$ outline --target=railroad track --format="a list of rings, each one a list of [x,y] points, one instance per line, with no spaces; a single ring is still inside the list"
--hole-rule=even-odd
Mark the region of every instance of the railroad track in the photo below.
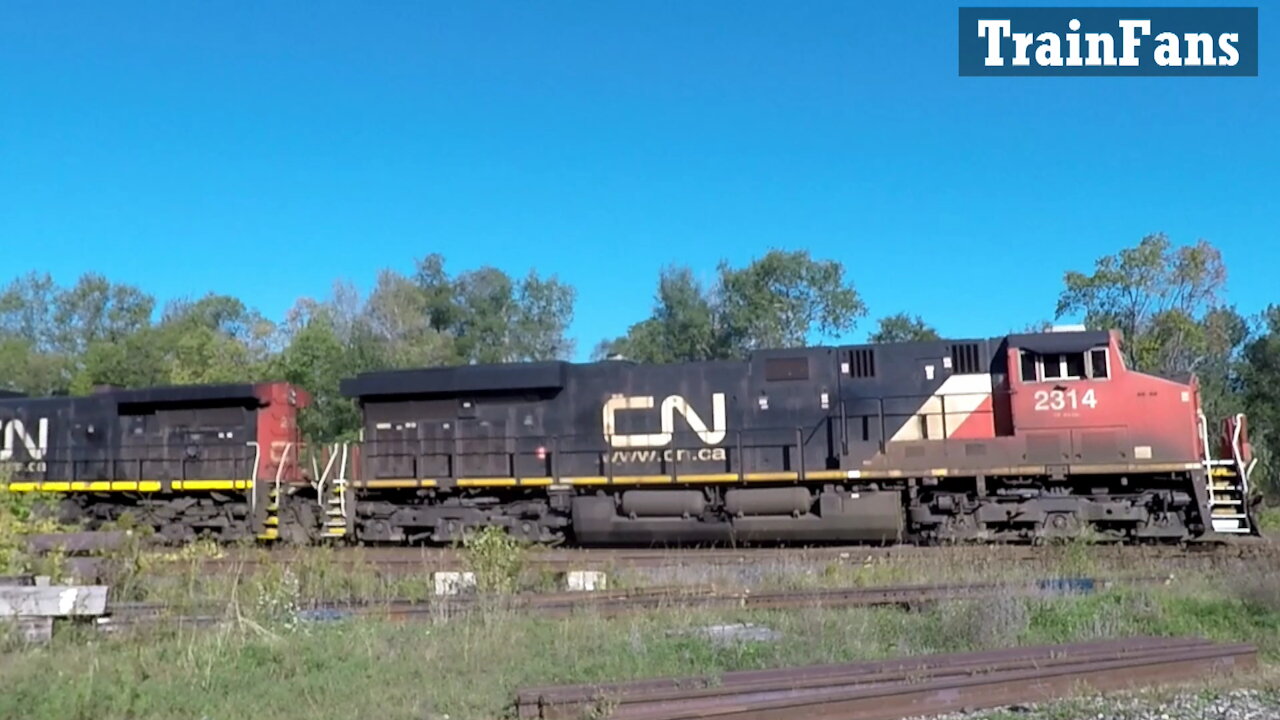
[[[772,563],[801,564],[861,562],[947,558],[956,561],[1031,563],[1061,558],[1063,548],[1007,545],[979,546],[930,546],[849,546],[717,548],[531,548],[522,557],[527,567],[556,571],[705,566],[710,567],[761,565]],[[336,547],[330,548],[226,548],[219,557],[193,558],[205,572],[252,572],[256,567],[281,563],[325,562],[341,568],[372,568],[382,574],[392,575],[467,568],[467,553],[453,548],[433,547]],[[1137,565],[1158,562],[1164,567],[1197,565],[1223,561],[1280,560],[1280,547],[1263,538],[1235,542],[1195,544],[1183,546],[1135,546],[1099,545],[1085,549],[1091,559]],[[101,556],[127,542],[124,533],[73,533],[28,536],[28,547],[36,553],[60,549],[72,555]]]
[[[567,720],[580,717],[599,717],[614,720],[784,720],[802,717],[818,720],[885,720],[1051,700],[1084,690],[1099,692],[1131,689],[1145,685],[1188,682],[1257,667],[1257,647],[1244,644],[1215,644],[1199,638],[1133,638],[1072,645],[1041,646],[972,653],[926,656],[893,660],[757,671],[730,672],[716,677],[663,678],[605,685],[554,686],[517,690],[514,706],[520,720]]]
[[[651,610],[680,608],[745,610],[892,606],[911,607],[950,601],[984,599],[1000,596],[1029,597],[1088,592],[1116,585],[1145,585],[1169,582],[1167,576],[1146,576],[1111,580],[1079,579],[1008,583],[972,583],[766,592],[728,591],[711,587],[679,587],[636,589],[610,591],[440,596],[428,601],[390,600],[355,603],[320,603],[300,612],[302,619],[338,619],[350,617],[374,617],[398,621],[437,620],[488,610],[534,613],[540,617],[570,617],[579,613],[615,615]],[[230,608],[209,605],[172,612],[172,608],[158,603],[112,603],[108,608],[110,620],[104,624],[117,627],[163,622],[183,624],[209,624],[231,618]]]

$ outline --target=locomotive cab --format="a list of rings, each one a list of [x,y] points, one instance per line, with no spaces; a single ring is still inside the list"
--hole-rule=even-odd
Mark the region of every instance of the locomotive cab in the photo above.
[[[1175,465],[1169,469],[1186,469],[1186,464],[1204,461],[1197,421],[1200,414],[1198,383],[1193,376],[1182,382],[1133,371],[1125,366],[1118,332],[1071,331],[1010,336],[1007,361],[1011,371],[1008,398],[1015,434],[1024,438],[1026,462],[1050,465]]]

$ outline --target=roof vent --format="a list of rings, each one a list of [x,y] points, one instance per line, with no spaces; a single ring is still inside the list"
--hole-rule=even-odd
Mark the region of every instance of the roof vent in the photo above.
[[[1050,328],[1049,332],[1057,333],[1068,332],[1085,332],[1087,329],[1085,325],[1081,324],[1077,324],[1073,325],[1055,325]]]

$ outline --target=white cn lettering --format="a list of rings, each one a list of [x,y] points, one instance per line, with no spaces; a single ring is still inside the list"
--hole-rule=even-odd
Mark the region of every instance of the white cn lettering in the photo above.
[[[727,432],[725,397],[724,393],[714,393],[712,397],[712,421],[710,429],[683,397],[675,395],[665,398],[660,407],[662,433],[616,434],[616,412],[627,410],[651,410],[654,406],[654,398],[650,396],[614,396],[605,402],[602,412],[602,422],[604,434],[611,446],[617,448],[662,447],[671,443],[675,430],[675,416],[678,412],[705,444],[714,445],[723,441]]]
[[[15,449],[19,441],[25,450],[29,460],[35,462],[43,461],[48,445],[48,418],[40,418],[38,423],[37,434],[34,438],[28,433],[22,420],[16,418],[9,421],[4,425],[3,438],[3,443],[0,447],[0,461],[7,461],[13,459]]]

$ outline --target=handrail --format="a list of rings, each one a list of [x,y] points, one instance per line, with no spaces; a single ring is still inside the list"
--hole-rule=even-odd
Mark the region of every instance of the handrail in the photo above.
[[[1237,413],[1234,419],[1232,438],[1232,454],[1240,476],[1242,502],[1246,502],[1249,494],[1249,475],[1255,462],[1250,462],[1249,467],[1245,467],[1242,455],[1241,438],[1243,431],[1245,417],[1243,413]]]
[[[281,454],[277,467],[274,485],[274,489],[278,506],[280,502],[280,491],[287,459],[290,451],[294,446],[294,442],[287,442]]]
[[[339,498],[339,508],[344,521],[348,521],[347,496],[346,490],[348,483],[345,472],[347,466],[349,446],[349,443],[341,443],[342,453],[342,457],[339,467],[337,477],[334,478],[334,484],[339,490],[338,494]]]
[[[331,454],[323,472],[318,474],[316,481],[312,486],[318,497],[322,497],[324,487],[337,456],[337,448],[340,443],[334,443],[331,447]]]
[[[250,482],[250,502],[251,510],[256,510],[257,493],[256,488],[261,452],[260,444],[256,441],[248,441],[245,445],[254,447],[254,458]]]
[[[1208,438],[1207,425],[1207,420],[1203,410],[1197,408],[1197,424],[1200,437],[1202,444],[1202,459],[1206,464],[1206,470],[1213,459]]]

